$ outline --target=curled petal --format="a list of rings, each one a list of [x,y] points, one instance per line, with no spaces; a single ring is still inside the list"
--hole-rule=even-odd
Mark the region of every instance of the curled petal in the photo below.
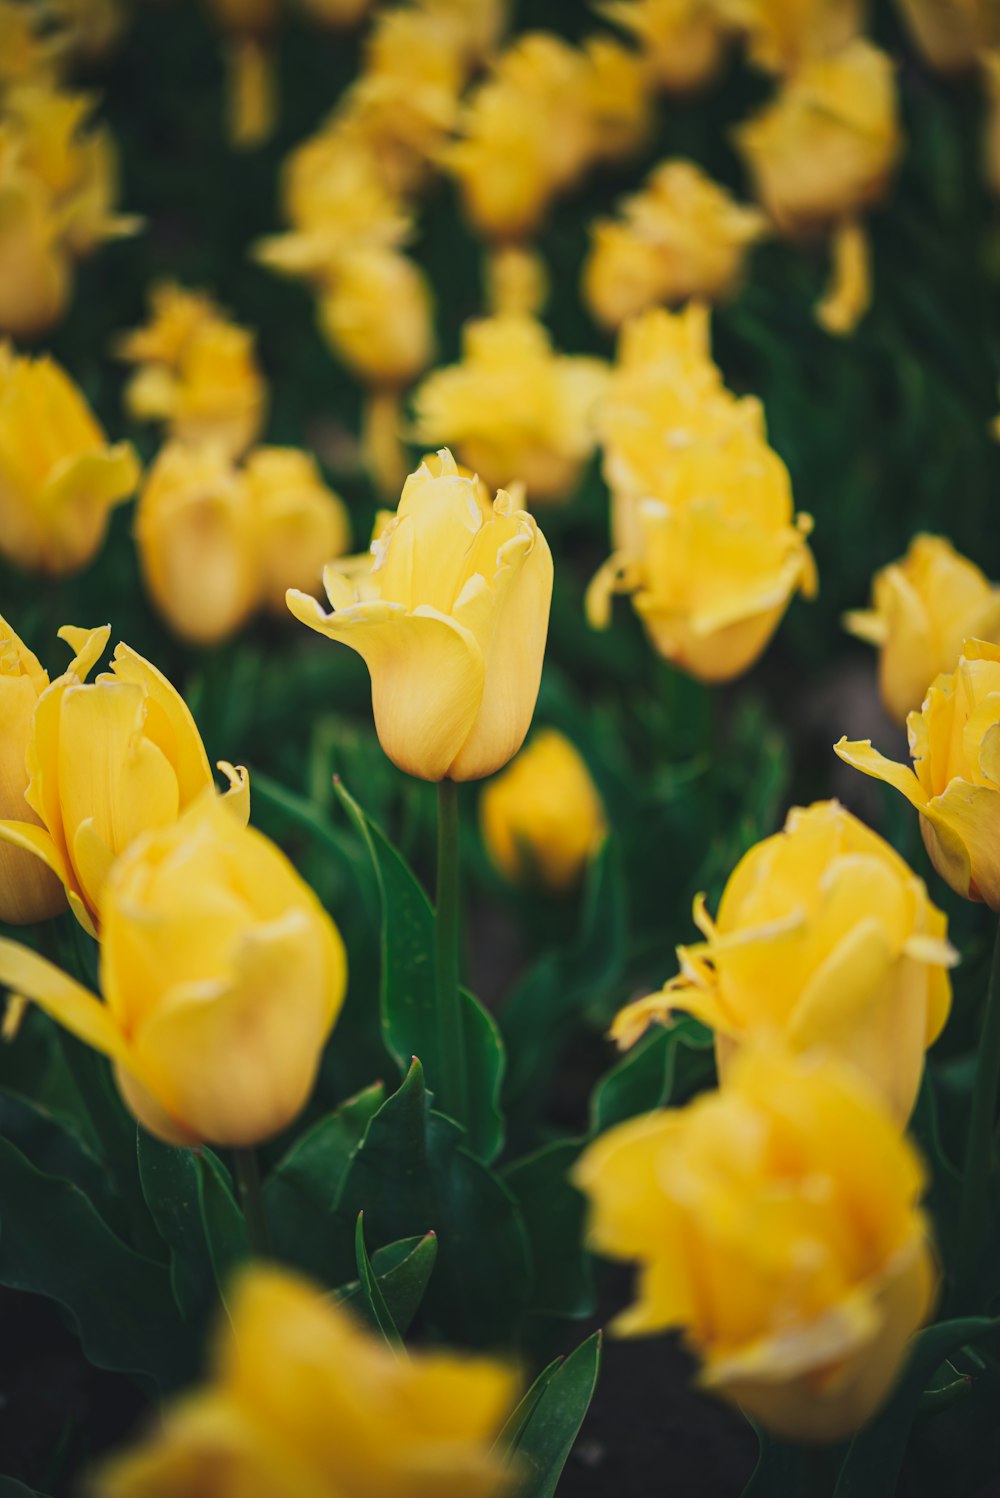
[[[0,982],[18,995],[33,1001],[61,1025],[89,1045],[112,1058],[123,1059],[126,1051],[125,1043],[107,1007],[93,994],[38,954],[16,943],[0,938]]]

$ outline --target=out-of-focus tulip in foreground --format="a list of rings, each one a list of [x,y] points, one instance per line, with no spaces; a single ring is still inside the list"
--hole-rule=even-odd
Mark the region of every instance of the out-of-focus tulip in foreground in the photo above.
[[[679,1327],[701,1364],[700,1381],[787,1441],[835,1442],[851,1434],[879,1408],[899,1373],[909,1340],[923,1322],[933,1303],[935,1276],[926,1220],[918,1204],[925,1180],[916,1153],[874,1096],[833,1058],[762,1051],[741,1057],[722,1091],[699,1099],[682,1110],[651,1113],[615,1127],[589,1146],[575,1169],[576,1183],[591,1200],[590,1237],[597,1252],[640,1264],[636,1301],[615,1323],[622,1334],[635,1335]]]
[[[511,1367],[485,1358],[435,1350],[399,1356],[314,1285],[279,1268],[257,1266],[245,1271],[228,1298],[231,1322],[217,1335],[208,1384],[169,1406],[161,1428],[133,1449],[112,1460],[96,1475],[96,1498],[231,1498],[238,1493],[268,1498],[491,1498],[507,1487],[508,1473],[492,1444],[518,1396],[518,1380]]]
[[[140,837],[114,863],[103,889],[100,979],[104,1002],[31,950],[0,940],[0,982],[41,1007],[67,1029],[110,1058],[123,1099],[137,1120],[156,1137],[176,1145],[250,1146],[282,1130],[299,1114],[312,1089],[322,1049],[343,1002],[347,963],[339,933],[314,894],[270,840],[242,824],[210,789],[178,821]]]
[[[395,516],[372,543],[371,553],[345,568],[328,567],[324,582],[333,611],[326,614],[316,600],[292,589],[288,595],[288,607],[304,624],[357,650],[370,669],[375,726],[385,753],[404,771],[427,780],[483,778],[506,763],[518,750],[529,728],[540,682],[552,589],[552,558],[546,541],[532,516],[516,508],[503,490],[490,505],[476,479],[461,476],[450,453],[442,452],[434,472],[425,464],[407,479]]]
[[[890,846],[834,801],[791,811],[783,831],[753,846],[730,875],[714,922],[699,896],[693,913],[705,940],[677,950],[682,971],[662,992],[629,1005],[617,1016],[612,1033],[622,1045],[632,1045],[652,1021],[668,1022],[678,1009],[691,1013],[715,1031],[719,1074],[725,1081],[738,1051],[765,1032],[779,1034],[791,1051],[831,1051],[857,1068],[898,1119],[905,1122],[914,1106],[923,1070],[924,1052],[942,1030],[952,1004],[948,968],[958,959],[946,938],[946,917],[930,901],[923,883]]]

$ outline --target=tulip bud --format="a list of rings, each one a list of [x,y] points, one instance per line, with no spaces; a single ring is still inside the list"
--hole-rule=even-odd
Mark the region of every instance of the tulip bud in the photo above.
[[[118,858],[105,883],[100,964],[103,1002],[35,954],[13,943],[0,941],[0,981],[39,1005],[73,1033],[111,1058],[123,1100],[141,1125],[168,1144],[248,1147],[281,1131],[298,1115],[311,1092],[323,1047],[341,1006],[346,984],[346,961],[340,934],[313,893],[270,840],[243,825],[208,791],[179,819],[139,838]]]
[[[229,637],[241,627],[257,605],[259,544],[255,516],[248,502],[245,479],[220,447],[191,448],[174,441],[163,448],[149,472],[136,509],[135,533],[145,583],[158,610],[178,636],[204,647]]]
[[[25,761],[31,739],[33,714],[39,698],[49,685],[48,674],[4,619],[0,616],[0,818],[19,818],[39,828],[42,822],[25,800],[29,777]],[[27,924],[50,918],[65,907],[66,901],[62,884],[41,860],[28,851],[0,839],[0,920],[13,924]]]
[[[613,1325],[624,1336],[679,1328],[700,1363],[699,1384],[733,1403],[784,1441],[834,1443],[850,1435],[878,1409],[898,1377],[910,1340],[932,1307],[936,1278],[926,1219],[918,1204],[925,1180],[919,1159],[892,1119],[854,1075],[831,1056],[798,1057],[767,1049],[743,1056],[721,1091],[701,1097],[683,1109],[647,1114],[612,1129],[589,1146],[574,1169],[575,1183],[590,1199],[590,1240],[597,1253],[638,1262],[637,1299]]]
[[[339,261],[330,292],[320,303],[320,326],[337,355],[367,383],[393,387],[408,384],[430,361],[433,351],[432,306],[429,284],[417,264],[398,251],[372,249],[344,255]]]
[[[178,692],[158,670],[123,644],[117,647],[109,670],[88,685],[86,678],[108,644],[110,626],[89,631],[65,626],[59,634],[77,653],[68,670],[42,692],[35,711],[25,760],[29,777],[25,798],[35,818],[0,822],[0,840],[33,853],[64,884],[70,906],[84,928],[94,934],[101,919],[102,892],[113,863],[144,830],[168,826],[215,781],[192,716]],[[249,800],[245,772],[223,766],[231,784],[226,799],[237,819],[248,820]]]
[[[948,969],[958,958],[946,938],[946,916],[929,901],[925,886],[893,849],[834,801],[790,811],[784,831],[753,846],[732,872],[714,922],[699,896],[693,916],[705,940],[677,950],[682,972],[659,993],[628,1006],[616,1017],[612,1033],[622,1045],[632,1045],[653,1020],[665,1021],[680,1008],[714,1028],[720,1075],[725,1082],[737,1051],[766,1031],[778,1032],[790,1050],[830,1050],[859,1069],[898,1119],[906,1121],[915,1102],[923,1069],[924,1052],[942,1031],[952,1003]]]
[[[895,720],[905,725],[909,712],[919,709],[927,690],[937,676],[954,668],[966,637],[1000,640],[1000,589],[992,585],[976,565],[955,551],[946,539],[922,533],[914,538],[905,557],[876,573],[872,587],[872,609],[849,613],[844,620],[849,632],[879,648],[879,685],[884,706]]]
[[[577,884],[587,862],[600,849],[607,829],[601,798],[577,749],[561,734],[549,728],[538,733],[501,774],[484,788],[480,805],[482,835],[492,861],[510,883],[539,883],[556,892],[564,892]]]
[[[475,479],[461,477],[450,454],[441,453],[440,475],[423,465],[406,481],[396,515],[372,545],[372,554],[343,573],[328,567],[324,580],[332,611],[326,614],[316,600],[292,589],[287,606],[304,624],[358,651],[371,675],[375,724],[384,751],[401,769],[426,780],[483,778],[506,763],[521,745],[529,727],[539,686],[552,590],[552,557],[533,517],[516,509],[502,490],[491,506],[484,502]]]
[[[324,566],[349,550],[350,528],[347,512],[341,500],[324,483],[311,455],[292,448],[260,447],[247,456],[244,473],[249,502],[255,516],[260,549],[260,593],[265,607],[286,617],[285,593],[290,586],[308,592],[320,588]]]
[[[60,366],[47,356],[34,359],[16,356],[8,345],[0,345],[0,552],[19,568],[61,576],[86,567],[104,540],[110,510],[131,494],[139,478],[139,465],[130,443],[110,445],[80,392]]]
[[[968,638],[954,672],[940,675],[929,689],[921,709],[908,715],[907,729],[913,768],[892,762],[873,749],[870,741],[848,742],[844,737],[833,747],[841,760],[900,791],[920,813],[920,825],[927,851],[938,873],[957,893],[1000,912],[1000,645]]]
[[[13,153],[0,138],[0,189],[4,211],[0,220],[0,333],[30,339],[50,329],[61,319],[69,298],[72,280],[71,261],[59,245],[46,193],[29,175],[18,172]]]
[[[320,1288],[278,1267],[256,1265],[244,1270],[226,1299],[228,1318],[216,1337],[209,1384],[168,1407],[163,1422],[136,1447],[110,1460],[98,1474],[95,1492],[101,1498],[192,1498],[195,1482],[200,1498],[220,1498],[239,1492],[258,1495],[377,1495],[381,1498],[494,1498],[510,1490],[509,1468],[498,1451],[498,1433],[517,1398],[518,1379],[511,1368],[495,1360],[433,1349],[399,1355]]]

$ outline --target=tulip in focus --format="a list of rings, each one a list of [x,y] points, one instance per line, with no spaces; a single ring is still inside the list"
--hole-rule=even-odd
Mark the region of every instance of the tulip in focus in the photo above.
[[[732,1401],[779,1439],[831,1443],[846,1438],[875,1413],[897,1380],[911,1339],[932,1309],[936,1277],[926,1218],[918,1205],[925,1179],[917,1154],[873,1095],[832,1056],[793,1057],[779,1051],[757,1051],[740,1058],[723,1088],[680,1109],[647,1114],[615,1127],[589,1146],[574,1169],[575,1183],[590,1200],[590,1242],[597,1253],[639,1263],[636,1300],[614,1323],[621,1335],[642,1335],[678,1327],[700,1363],[700,1386]]]
[[[723,57],[726,33],[715,0],[603,0],[598,9],[603,16],[630,33],[641,47],[657,83],[669,93],[685,93],[702,87],[717,73]]]
[[[5,619],[0,616],[0,818],[22,819],[41,827],[41,821],[25,799],[30,779],[25,759],[31,742],[33,713],[40,697],[49,685],[48,674]],[[65,908],[66,898],[61,881],[30,851],[0,839],[0,921],[20,925],[46,920]]]
[[[456,1498],[496,1498],[509,1487],[509,1474],[493,1443],[518,1397],[518,1378],[508,1366],[486,1358],[434,1350],[400,1356],[320,1289],[286,1270],[260,1265],[244,1270],[227,1302],[231,1318],[215,1339],[209,1384],[168,1406],[162,1425],[134,1448],[106,1463],[95,1484],[96,1498],[172,1498],[231,1498],[238,1492],[261,1498]]]
[[[946,539],[922,533],[914,538],[905,557],[876,573],[872,587],[872,609],[849,613],[844,620],[849,632],[879,648],[879,683],[882,700],[889,714],[902,725],[911,711],[919,709],[927,690],[937,676],[953,669],[968,636],[1000,642],[1000,588],[992,585],[976,565],[958,553]]]
[[[9,345],[0,344],[0,553],[20,569],[59,576],[79,571],[91,561],[105,538],[110,510],[131,495],[140,475],[134,449],[127,442],[111,446],[80,391],[60,366],[48,356],[32,359],[15,355]]]
[[[212,789],[199,796],[180,820],[145,816],[147,829],[113,864],[103,890],[99,970],[103,1002],[38,955],[11,942],[0,941],[0,982],[37,1004],[72,1033],[111,1059],[122,1098],[141,1126],[168,1144],[249,1147],[276,1134],[295,1119],[310,1095],[324,1044],[340,1010],[346,986],[346,958],[338,931],[313,893],[273,843],[235,818]],[[154,752],[173,774],[162,752],[147,737],[128,778],[134,793],[138,764],[152,765]],[[128,810],[124,796],[115,810]],[[203,767],[192,766],[194,781]]]
[[[678,1009],[692,1014],[715,1031],[719,1074],[725,1086],[738,1052],[765,1032],[777,1033],[793,1052],[825,1050],[854,1066],[902,1123],[913,1109],[923,1070],[924,1052],[941,1033],[951,1006],[949,968],[958,958],[946,938],[946,917],[930,901],[923,883],[889,845],[834,801],[791,810],[783,831],[751,847],[729,878],[714,922],[699,895],[693,916],[705,940],[677,950],[681,972],[659,993],[626,1006],[617,1017],[611,1034],[625,1047],[634,1043],[651,1022],[668,1022]]]
[[[535,520],[501,491],[490,505],[476,480],[460,476],[451,454],[442,452],[437,474],[424,464],[406,480],[397,513],[372,544],[371,556],[341,571],[329,566],[324,581],[332,609],[327,615],[315,599],[291,589],[287,605],[302,623],[358,651],[371,675],[374,723],[384,752],[404,771],[428,781],[481,779],[504,765],[517,752],[529,728],[539,687],[552,591],[552,558]]]
[[[570,497],[595,443],[594,415],[608,377],[605,363],[592,357],[558,355],[552,350],[544,325],[528,316],[508,314],[467,324],[463,335],[463,362],[430,373],[414,397],[419,441],[448,443],[466,466],[478,472],[490,489],[523,480],[530,503],[565,500]]]
[[[718,301],[731,294],[739,282],[747,252],[766,233],[766,219],[758,209],[738,203],[726,190],[710,180],[694,163],[671,159],[655,169],[643,191],[624,200],[621,220],[598,220],[592,227],[592,248],[584,269],[584,288],[588,305],[600,321],[611,328],[653,304],[699,298]]]
[[[0,840],[35,855],[63,884],[73,913],[86,930],[94,935],[103,921],[102,896],[113,863],[144,831],[171,826],[188,806],[215,783],[194,719],[176,689],[156,668],[122,643],[117,647],[109,670],[90,683],[85,680],[108,644],[110,626],[87,630],[66,626],[58,633],[76,653],[69,669],[42,691],[33,715],[27,751],[27,810],[21,818],[0,822]],[[225,814],[245,823],[250,810],[246,773],[223,765],[230,783]]]
[[[571,742],[554,729],[539,731],[505,770],[484,788],[480,804],[481,833],[492,862],[510,883],[539,884],[557,893],[564,893],[577,885],[587,864],[605,841],[606,823],[603,804],[584,761]]]
[[[920,813],[920,826],[927,851],[938,873],[960,895],[1000,912],[1000,645],[969,638],[953,672],[939,676],[928,690],[921,709],[908,715],[907,730],[913,769],[889,760],[873,749],[870,742],[839,741],[834,751],[848,764],[900,791]]]

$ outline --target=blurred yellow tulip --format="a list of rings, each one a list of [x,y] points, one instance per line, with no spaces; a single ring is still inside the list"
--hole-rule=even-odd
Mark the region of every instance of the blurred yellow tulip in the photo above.
[[[66,626],[58,633],[76,653],[69,669],[41,692],[33,716],[25,761],[29,777],[25,798],[33,817],[0,822],[0,840],[34,854],[64,884],[70,906],[82,926],[94,935],[103,920],[102,895],[113,863],[145,830],[168,826],[214,782],[206,753],[192,717],[179,693],[157,669],[122,643],[116,647],[110,670],[86,684],[86,678],[108,644],[110,626],[87,630]],[[248,820],[249,795],[245,772],[222,766],[230,781],[227,815]]]
[[[39,698],[49,685],[48,675],[9,624],[0,615],[0,817],[7,819],[21,818],[41,827],[40,819],[24,797],[30,783],[26,759],[32,736],[32,718]],[[33,853],[0,838],[0,920],[13,924],[28,924],[49,918],[65,908],[66,896],[60,880]]]
[[[593,357],[556,355],[542,323],[528,316],[510,313],[466,324],[463,334],[463,362],[431,372],[414,396],[418,441],[448,443],[466,466],[478,472],[489,489],[523,481],[529,503],[568,500],[595,445],[594,416],[607,381],[607,365]]]
[[[767,222],[760,210],[739,203],[691,162],[671,159],[656,167],[641,192],[623,200],[621,220],[598,219],[592,226],[592,248],[584,268],[584,292],[589,306],[601,323],[615,328],[631,316],[656,303],[682,301],[690,298],[721,299],[731,294],[739,282],[748,249],[765,235]]]
[[[255,1266],[244,1271],[227,1300],[231,1319],[216,1337],[209,1384],[169,1406],[162,1426],[99,1470],[94,1491],[101,1498],[217,1498],[320,1498],[496,1498],[509,1487],[509,1472],[493,1444],[518,1395],[518,1378],[510,1367],[486,1358],[434,1350],[399,1356],[316,1286],[278,1267]]]
[[[727,31],[720,18],[716,0],[603,0],[596,8],[606,18],[632,34],[642,48],[658,85],[669,92],[683,93],[703,86],[716,74],[722,62]]]
[[[795,1057],[766,1049],[741,1056],[722,1091],[703,1096],[683,1109],[646,1114],[612,1129],[587,1148],[574,1170],[575,1183],[590,1199],[590,1242],[599,1254],[639,1262],[636,1300],[613,1325],[624,1336],[679,1328],[700,1363],[699,1382],[787,1441],[834,1443],[850,1435],[875,1412],[893,1387],[911,1339],[933,1306],[936,1276],[927,1221],[918,1204],[925,1183],[920,1161],[894,1120],[851,1072],[830,1056]]]
[[[399,251],[372,247],[343,253],[339,257],[327,291],[320,300],[320,326],[335,352],[366,384],[396,388],[410,383],[426,366],[433,356],[432,293],[426,276],[417,263]]]
[[[867,0],[715,0],[722,19],[746,35],[750,57],[768,71],[784,74],[792,73],[811,58],[833,55],[862,31]]]
[[[905,556],[877,572],[872,583],[872,609],[847,613],[844,623],[851,633],[879,648],[879,683],[883,703],[891,716],[904,725],[911,710],[919,709],[928,688],[937,676],[954,668],[967,636],[1000,642],[1000,592],[974,563],[958,553],[945,538],[921,533],[914,538]]]
[[[890,761],[872,748],[870,741],[840,741],[833,747],[842,760],[872,777],[885,781],[903,794],[920,813],[920,825],[927,851],[938,873],[960,895],[1000,911],[1000,645],[968,638],[953,673],[939,675],[927,692],[922,708],[909,714],[906,725],[913,768]]]
[[[586,87],[594,137],[592,149],[595,158],[614,161],[629,157],[645,144],[653,127],[652,76],[648,62],[643,55],[608,36],[597,34],[585,39],[583,49],[588,67]]]
[[[314,894],[269,839],[240,823],[211,788],[196,798],[184,816],[134,839],[112,866],[103,890],[100,977],[103,1002],[37,954],[8,941],[0,941],[0,982],[38,1005],[71,1032],[111,1059],[122,1098],[142,1127],[169,1144],[249,1147],[283,1129],[298,1115],[311,1093],[322,1050],[342,1004],[346,983],[346,960],[340,934]],[[162,770],[175,774],[159,747],[146,737],[130,769],[133,790],[139,762],[148,770],[157,754]],[[150,712],[148,721],[163,731],[172,725]],[[201,781],[203,765],[191,765],[194,781]],[[144,826],[156,826],[146,802]]]
[[[288,595],[288,607],[301,622],[360,653],[371,675],[375,724],[384,752],[403,770],[427,781],[480,779],[504,765],[518,750],[530,725],[540,681],[552,588],[552,558],[545,539],[531,515],[516,509],[502,490],[490,506],[475,479],[460,476],[451,454],[442,453],[436,475],[424,464],[407,479],[395,517],[372,544],[371,555],[342,570],[329,566],[324,579],[332,610],[328,615],[314,599],[292,589]]]
[[[919,50],[933,67],[944,73],[956,73],[972,68],[981,49],[1000,44],[1000,16],[991,0],[898,0],[898,7]]]
[[[501,774],[484,787],[479,807],[482,835],[491,860],[511,883],[540,884],[560,894],[577,884],[586,865],[605,841],[606,823],[602,801],[580,753],[564,735],[551,728],[538,732]]]
[[[285,596],[288,587],[314,592],[320,588],[325,565],[347,552],[350,542],[350,526],[347,511],[339,497],[325,485],[312,456],[293,448],[259,447],[249,454],[243,471],[259,541],[259,594],[264,607],[287,618]]]
[[[87,566],[104,540],[110,510],[131,495],[139,478],[139,464],[130,443],[110,445],[77,386],[52,358],[17,357],[8,345],[0,344],[0,552],[19,568],[54,575],[69,574]]]
[[[667,1022],[679,1009],[692,1014],[715,1031],[719,1074],[725,1081],[738,1051],[766,1031],[778,1033],[793,1051],[827,1050],[859,1069],[896,1117],[905,1123],[915,1102],[923,1070],[924,1052],[943,1029],[952,1003],[948,969],[958,958],[946,938],[946,917],[929,900],[925,886],[887,843],[834,801],[791,810],[783,831],[751,847],[729,878],[714,922],[699,895],[693,915],[705,941],[677,949],[681,972],[661,992],[627,1006],[615,1019],[612,1034],[623,1047],[633,1044],[651,1022]]]

